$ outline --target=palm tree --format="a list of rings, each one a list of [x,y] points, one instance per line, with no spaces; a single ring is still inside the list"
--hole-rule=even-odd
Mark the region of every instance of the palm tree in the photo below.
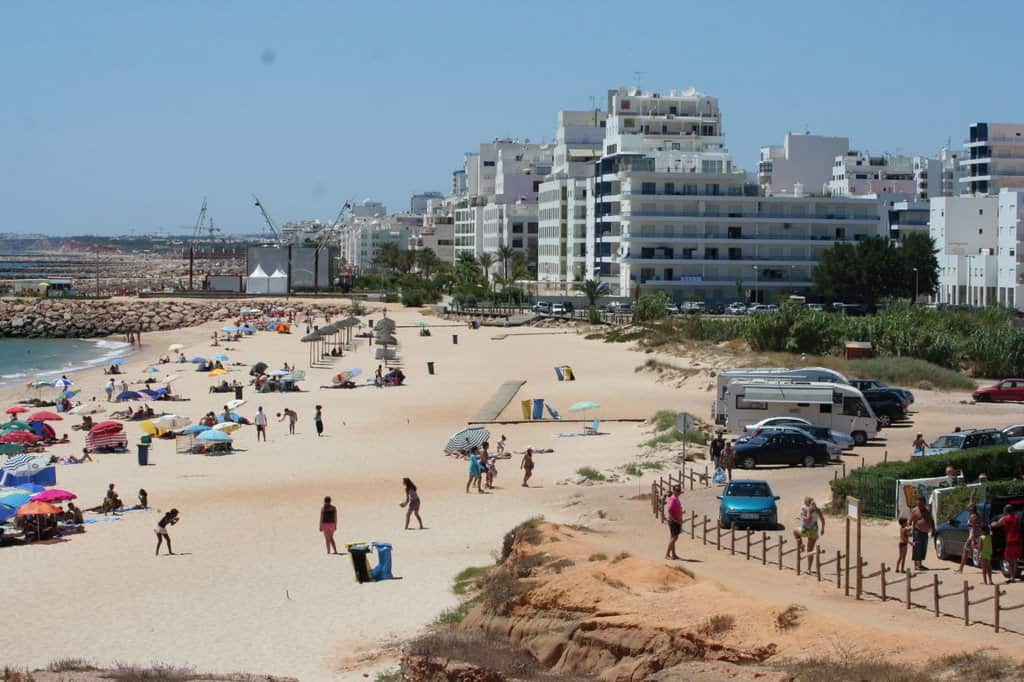
[[[504,245],[498,249],[498,257],[502,264],[503,268],[503,279],[507,282],[509,279],[509,266],[510,262],[516,253],[518,253],[512,246]]]
[[[478,284],[480,277],[480,270],[477,262],[474,256],[470,252],[463,251],[458,253],[455,269],[455,278],[461,284],[469,285]]]
[[[594,307],[597,301],[607,290],[607,285],[603,282],[593,279],[577,284],[576,288],[581,291],[588,301],[588,307]]]
[[[374,260],[374,265],[386,271],[394,272],[398,267],[401,252],[397,244],[393,242],[387,242],[381,246]]]
[[[438,271],[440,264],[440,260],[432,249],[429,248],[416,251],[416,264],[419,271],[424,279],[431,279],[434,273]]]
[[[477,259],[477,261],[483,272],[485,280],[485,288],[489,289],[490,283],[490,268],[494,263],[494,259],[491,253],[485,252],[480,255]]]

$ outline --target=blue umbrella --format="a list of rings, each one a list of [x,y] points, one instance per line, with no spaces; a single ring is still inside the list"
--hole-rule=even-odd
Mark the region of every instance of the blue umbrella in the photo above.
[[[231,326],[225,326],[221,328],[221,331],[225,333],[234,333],[239,330],[238,329],[237,327]]]
[[[0,503],[0,522],[3,522],[12,517],[16,516],[16,508],[5,505]]]
[[[22,490],[33,493],[43,492],[46,488],[41,485],[33,483],[27,483],[23,484],[19,484],[17,487],[18,490]]]
[[[74,382],[69,379],[62,378],[56,380],[52,383],[53,387],[58,388],[65,389],[74,384]]]
[[[197,364],[201,364],[207,362],[207,361],[204,357],[198,356],[193,358],[192,357],[191,363]]]
[[[115,366],[119,366],[123,364],[125,359],[121,358],[115,358],[110,361],[110,364]]]
[[[4,492],[0,492],[0,504],[13,507],[16,509],[21,506],[28,503],[34,493],[27,492],[19,488],[15,488]]]
[[[124,391],[116,396],[116,401],[137,400],[143,400],[143,394],[135,391]]]
[[[212,429],[204,431],[197,436],[197,441],[212,442],[231,442],[232,440],[230,435],[219,430],[210,428]]]
[[[214,360],[223,362],[228,360],[229,359],[228,355],[221,353],[219,353],[213,356]]]
[[[247,333],[251,333],[255,332],[255,329],[246,324],[239,327],[238,326],[238,330]]]
[[[204,432],[212,428],[203,424],[194,424],[187,427],[180,432],[186,434],[195,434]]]

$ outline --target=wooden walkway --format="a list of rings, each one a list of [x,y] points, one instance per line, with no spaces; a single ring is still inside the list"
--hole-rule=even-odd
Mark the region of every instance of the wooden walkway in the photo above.
[[[505,382],[500,386],[492,397],[481,407],[473,421],[481,421],[486,422],[495,420],[512,400],[521,388],[526,382],[525,380],[510,380]]]

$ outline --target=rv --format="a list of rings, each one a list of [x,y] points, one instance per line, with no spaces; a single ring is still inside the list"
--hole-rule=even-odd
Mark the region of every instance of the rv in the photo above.
[[[804,367],[795,369],[777,368],[748,368],[728,369],[720,371],[717,377],[716,398],[712,408],[712,418],[715,424],[725,424],[727,411],[727,396],[728,386],[731,382],[747,380],[824,382],[840,384],[849,384],[847,378],[837,371],[821,367]]]
[[[740,432],[746,426],[770,417],[795,417],[805,419],[812,424],[849,434],[859,446],[877,435],[879,428],[878,419],[860,391],[849,385],[825,382],[779,381],[756,379],[734,381],[727,386],[724,423],[730,431]]]

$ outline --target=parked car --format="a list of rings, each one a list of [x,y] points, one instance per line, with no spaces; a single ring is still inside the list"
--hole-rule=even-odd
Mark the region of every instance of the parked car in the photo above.
[[[747,313],[751,315],[768,314],[776,312],[778,310],[778,306],[771,304],[754,304],[747,309]]]
[[[666,312],[670,315],[676,315],[682,313],[681,309],[679,305],[672,303],[666,304]]]
[[[572,315],[575,311],[575,306],[573,302],[569,301],[563,301],[561,304],[566,314]]]
[[[733,447],[736,462],[741,468],[752,469],[759,465],[772,464],[799,465],[808,467],[828,464],[830,458],[826,447],[808,436],[796,433],[764,433],[751,438],[747,443],[738,443]]]
[[[825,446],[831,461],[841,461],[843,448],[830,438],[830,430],[824,427],[812,426],[792,426],[769,426],[763,427],[753,434],[740,436],[736,442],[747,442],[758,435],[776,433],[795,433],[808,436],[817,442]]]
[[[825,305],[818,303],[811,303],[806,306],[810,310],[818,312],[825,312]]]
[[[686,301],[682,307],[682,313],[691,314],[703,313],[705,310],[705,303],[702,301]]]
[[[706,303],[704,311],[706,314],[719,315],[726,313],[726,308],[725,304],[719,303]]]
[[[924,449],[923,456],[937,455],[952,451],[993,446],[1008,446],[1009,442],[1005,434],[997,429],[978,429],[968,430],[942,435],[931,443],[931,447]]]
[[[747,310],[747,305],[741,302],[735,302],[728,305],[725,310],[726,314],[735,315],[742,315],[746,314]]]
[[[1003,429],[1002,433],[1007,437],[1007,441],[1012,445],[1024,440],[1024,425],[1013,425]]]
[[[555,315],[565,315],[567,311],[564,305],[557,302],[550,305],[550,314]]]
[[[891,387],[877,379],[850,379],[849,384],[862,391],[874,389],[886,389],[896,391],[900,393],[905,397],[908,404],[913,404],[915,400],[913,393],[905,389],[895,387]]]
[[[934,535],[935,554],[940,559],[960,559],[968,534],[969,511],[965,508],[947,522],[937,526]],[[977,504],[977,510],[983,525],[988,524],[1001,516],[1005,505],[1012,504],[1015,510],[1020,510],[1024,510],[1024,495],[1014,495],[1010,496],[997,496],[988,502]],[[1001,528],[994,528],[992,532],[993,555],[992,566],[999,568],[1005,577],[1009,578],[1009,567],[1002,557],[1005,544],[1005,537]],[[978,551],[974,550],[969,557],[975,566],[980,566]],[[1019,511],[1016,515],[1021,516]]]
[[[778,512],[776,503],[780,498],[773,493],[768,483],[762,480],[745,480],[737,479],[728,483],[722,494],[716,497],[721,501],[719,512],[719,522],[722,527],[729,528],[734,524],[746,526],[762,526],[774,528],[778,525]]]
[[[550,302],[544,301],[540,301],[535,303],[533,307],[533,312],[540,314],[551,314],[552,306]]]
[[[896,422],[907,419],[908,405],[903,396],[894,390],[890,389],[870,389],[862,392],[865,399],[877,417],[880,427],[886,427]]]
[[[839,445],[844,449],[849,449],[855,446],[855,440],[848,434],[821,426],[815,425],[805,419],[793,417],[771,417],[754,424],[745,426],[743,430],[745,434],[754,435],[766,428],[781,426],[793,426],[807,431],[815,437],[825,438]],[[827,436],[823,435],[827,432]]]
[[[977,402],[1023,401],[1024,401],[1024,379],[1005,379],[992,386],[984,387],[975,390],[972,394],[973,399]]]

